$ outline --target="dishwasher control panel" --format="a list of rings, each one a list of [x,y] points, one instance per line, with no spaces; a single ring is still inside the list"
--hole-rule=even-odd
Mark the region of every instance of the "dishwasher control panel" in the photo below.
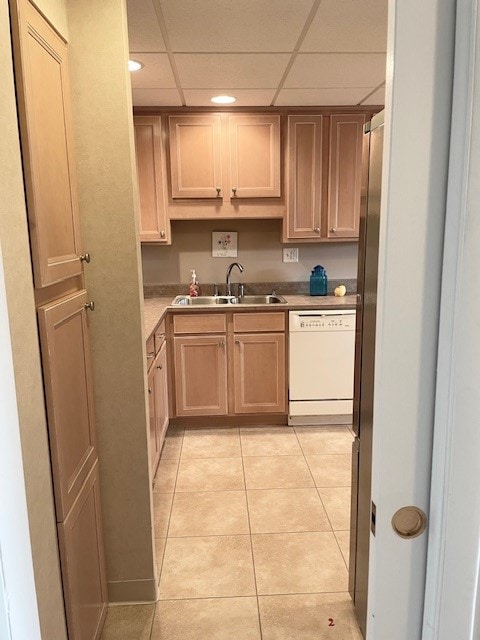
[[[318,311],[314,312],[300,312],[290,311],[290,332],[301,331],[309,332],[320,331],[350,331],[355,330],[355,310],[349,310],[343,314],[337,311],[331,312],[326,311],[322,312]]]

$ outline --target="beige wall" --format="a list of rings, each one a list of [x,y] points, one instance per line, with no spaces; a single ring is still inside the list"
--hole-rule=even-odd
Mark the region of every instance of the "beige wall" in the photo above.
[[[290,246],[299,247],[299,263],[282,263],[282,249],[284,245],[280,244],[281,220],[252,220],[238,222],[232,221],[177,221],[172,223],[172,246],[142,246],[143,275],[145,284],[189,283],[190,269],[196,269],[200,282],[224,282],[226,268],[232,261],[237,260],[243,264],[245,270],[240,279],[246,282],[307,281],[314,265],[321,264],[327,269],[328,276],[333,279],[356,278],[357,266],[357,243],[328,245],[322,244],[294,244]],[[211,234],[212,230],[229,230],[238,232],[238,258],[212,258],[211,252],[212,248]],[[235,272],[235,280],[239,277]]]
[[[15,375],[16,390],[33,562],[42,638],[61,640],[66,638],[51,480],[50,464],[36,322],[20,153],[12,68],[7,0],[0,0],[0,128],[2,139],[0,148],[0,240],[2,248]],[[55,16],[63,14],[63,2],[51,0],[49,4],[52,9],[51,19],[55,24]]]
[[[68,32],[67,15],[66,0],[31,0],[43,14],[51,23],[60,34],[66,39],[68,39]]]
[[[109,594],[111,601],[132,601],[153,600],[156,596],[147,428],[143,310],[141,303],[141,278],[138,233],[136,182],[133,161],[133,129],[130,84],[127,69],[126,13],[124,3],[117,0],[70,0],[68,6],[71,76],[74,121],[77,155],[80,210],[84,248],[92,254],[92,261],[85,269],[88,294],[96,303],[95,312],[89,316],[92,341],[96,413]]]

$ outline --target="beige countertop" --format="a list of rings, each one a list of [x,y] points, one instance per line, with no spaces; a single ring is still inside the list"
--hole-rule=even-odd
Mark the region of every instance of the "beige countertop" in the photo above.
[[[144,318],[146,339],[152,334],[158,324],[169,310],[181,313],[190,312],[220,312],[233,311],[238,312],[259,311],[318,309],[351,309],[356,307],[356,295],[347,295],[343,297],[327,296],[285,295],[286,304],[266,305],[232,305],[227,307],[223,305],[217,306],[206,305],[186,306],[171,306],[172,297],[152,297],[144,299]]]

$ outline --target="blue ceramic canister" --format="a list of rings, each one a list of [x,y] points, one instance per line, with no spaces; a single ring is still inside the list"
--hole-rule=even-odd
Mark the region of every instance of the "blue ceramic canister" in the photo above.
[[[326,271],[322,265],[318,265],[313,268],[310,278],[310,296],[326,296],[328,287],[327,276]]]

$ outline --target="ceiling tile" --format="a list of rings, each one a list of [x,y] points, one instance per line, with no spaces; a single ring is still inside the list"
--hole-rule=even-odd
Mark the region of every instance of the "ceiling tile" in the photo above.
[[[325,88],[323,89],[283,89],[280,93],[275,103],[276,106],[319,106],[342,105],[357,105],[374,88]]]
[[[363,105],[385,105],[385,86],[378,89],[367,98],[360,103]]]
[[[239,1],[229,0],[160,0],[172,49],[178,52],[212,51],[227,52],[291,52],[297,42],[314,0],[243,0]]]
[[[237,107],[250,106],[270,106],[272,100],[275,93],[275,89],[226,89],[223,87],[220,89],[185,89],[184,93],[187,106],[214,106],[210,99],[213,96],[226,93],[237,98],[233,106]],[[363,96],[367,94],[363,93]]]
[[[158,23],[155,11],[151,0],[127,0],[128,34],[129,32],[129,50],[140,52],[160,52],[166,50],[165,45]]]
[[[179,75],[182,88],[200,89],[207,88],[229,87],[230,89],[241,88],[256,88],[260,89],[271,88],[276,88],[282,76],[290,58],[290,54],[175,54],[175,60]]]
[[[298,54],[285,82],[285,88],[328,88],[375,87],[382,83],[385,79],[385,54]]]
[[[133,106],[181,106],[182,104],[178,91],[175,89],[132,89],[132,98]]]
[[[300,51],[332,52],[386,52],[387,30],[387,14],[388,0],[326,0],[322,0],[315,17],[309,29]]]
[[[141,70],[131,73],[131,79],[132,87],[137,88],[175,88],[176,84],[167,54],[155,54],[151,53],[143,54],[136,53],[133,58],[145,65]]]

